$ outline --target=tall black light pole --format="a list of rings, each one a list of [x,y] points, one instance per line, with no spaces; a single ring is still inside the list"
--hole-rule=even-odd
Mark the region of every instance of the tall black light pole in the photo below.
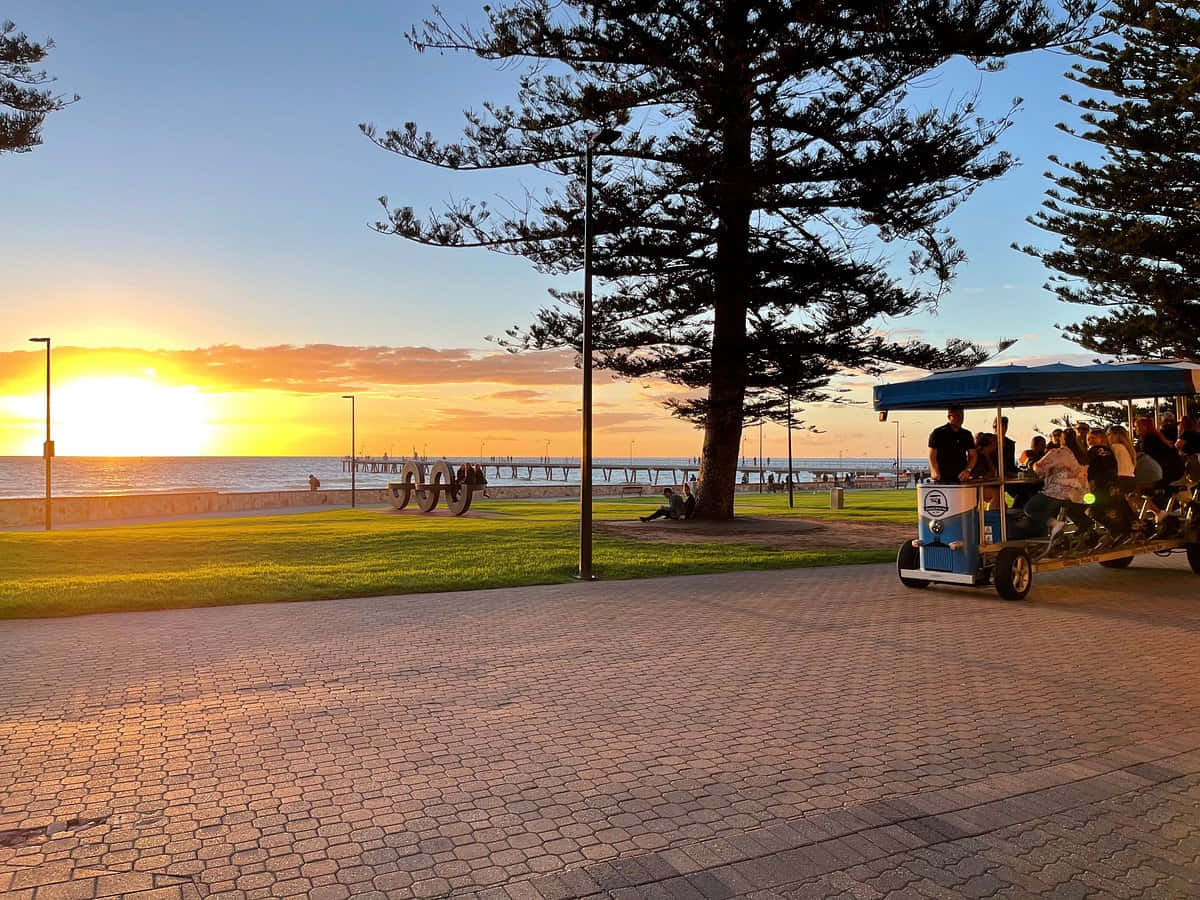
[[[794,481],[792,457],[792,414],[791,397],[789,392],[787,396],[787,411],[788,451],[788,480],[789,508],[794,508]]]
[[[347,399],[351,400],[352,418],[351,463],[352,485],[352,508],[356,507],[356,475],[355,436],[356,421],[355,410],[355,395],[343,395],[341,399]]]
[[[584,291],[582,317],[582,444],[581,463],[579,564],[577,577],[582,580],[594,580],[592,569],[592,442],[593,432],[592,409],[592,355],[593,349],[592,322],[592,263],[593,227],[592,203],[593,183],[593,156],[596,146],[610,144],[620,136],[616,129],[604,128],[588,135],[585,142],[584,274]]]
[[[44,343],[46,347],[46,434],[43,449],[45,468],[45,530],[50,531],[52,527],[52,492],[51,483],[52,465],[51,461],[54,455],[54,445],[51,439],[50,397],[51,391],[51,362],[50,358],[51,344],[51,337],[30,337],[30,342]]]

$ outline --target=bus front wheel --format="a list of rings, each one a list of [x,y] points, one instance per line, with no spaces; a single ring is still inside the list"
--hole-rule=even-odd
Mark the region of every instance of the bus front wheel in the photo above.
[[[899,574],[903,570],[919,569],[920,565],[919,551],[910,541],[906,541],[900,546],[897,556],[897,569],[899,579],[906,588],[922,589],[929,586],[930,581],[925,579],[917,579]]]

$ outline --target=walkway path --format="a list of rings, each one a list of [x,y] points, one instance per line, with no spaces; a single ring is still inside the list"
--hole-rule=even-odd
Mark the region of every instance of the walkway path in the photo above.
[[[1088,570],[1043,576],[1027,603],[1005,604],[988,591],[903,591],[887,566],[722,575],[344,601],[187,610],[0,624],[0,897],[403,897],[477,893],[480,898],[808,896],[980,896],[999,895],[1194,896],[1200,891],[1200,612],[1196,578],[1178,563],[1152,561],[1126,571]]]

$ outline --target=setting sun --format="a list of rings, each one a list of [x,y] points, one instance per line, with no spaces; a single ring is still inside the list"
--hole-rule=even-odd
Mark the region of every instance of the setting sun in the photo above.
[[[59,454],[77,456],[201,455],[208,452],[213,429],[210,421],[211,411],[209,399],[194,386],[166,386],[149,377],[106,376],[79,378],[54,391],[53,417]]]

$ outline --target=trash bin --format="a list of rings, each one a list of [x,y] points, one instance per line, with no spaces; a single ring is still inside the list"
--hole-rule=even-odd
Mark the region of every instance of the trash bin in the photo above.
[[[832,487],[830,490],[830,508],[834,510],[842,509],[844,506],[844,489],[841,487]]]

